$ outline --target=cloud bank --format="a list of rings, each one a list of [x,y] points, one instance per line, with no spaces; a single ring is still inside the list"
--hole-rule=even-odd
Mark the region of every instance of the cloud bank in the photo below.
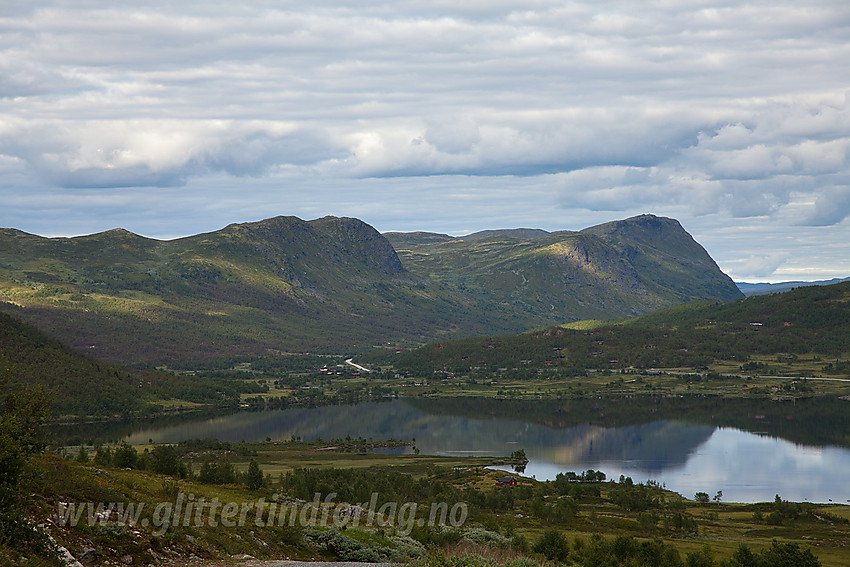
[[[835,242],[845,236],[850,208],[850,80],[850,12],[842,0],[736,2],[697,0],[686,2],[438,2],[274,3],[250,0],[232,6],[195,2],[66,2],[36,0],[4,9],[0,22],[0,193],[9,206],[0,218],[4,225],[38,227],[45,201],[64,199],[72,217],[86,218],[85,206],[105,222],[156,216],[163,196],[186,205],[183,233],[209,228],[209,213],[194,217],[187,211],[208,209],[211,196],[228,205],[216,219],[226,225],[225,212],[301,214],[339,212],[385,223],[385,228],[451,230],[501,227],[503,219],[554,229],[553,210],[563,223],[590,217],[605,220],[645,211],[678,216],[686,226],[730,228],[756,225],[778,238],[788,228]],[[783,264],[756,258],[796,258],[803,250],[766,255],[758,249],[733,252],[727,232],[706,235],[732,266],[753,257],[751,274],[767,276]],[[476,221],[446,214],[446,202],[465,203]],[[98,198],[126,205],[125,217],[97,207]],[[850,265],[822,258],[823,270],[850,270]],[[47,232],[77,231],[70,223]]]

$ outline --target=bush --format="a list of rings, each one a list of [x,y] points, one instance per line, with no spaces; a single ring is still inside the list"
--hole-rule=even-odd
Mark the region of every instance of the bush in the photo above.
[[[510,545],[510,540],[498,533],[481,528],[469,528],[463,532],[463,537],[462,539],[470,542],[493,547],[505,548]]]
[[[793,542],[781,543],[774,540],[770,548],[763,550],[759,555],[759,567],[821,567],[821,562],[812,554],[811,550],[807,550],[803,551],[798,544]]]
[[[544,531],[541,537],[534,546],[534,551],[543,554],[547,559],[555,561],[564,562],[569,557],[570,546],[566,536],[557,529],[551,528]]]

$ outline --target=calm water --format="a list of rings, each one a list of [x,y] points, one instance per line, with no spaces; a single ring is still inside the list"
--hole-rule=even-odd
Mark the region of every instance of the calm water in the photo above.
[[[229,441],[300,438],[306,440],[354,437],[413,440],[424,454],[504,456],[521,447],[530,460],[525,475],[551,480],[560,471],[604,470],[609,479],[625,475],[637,481],[655,480],[691,499],[698,490],[713,495],[722,489],[724,501],[751,502],[772,501],[777,493],[789,501],[850,502],[850,487],[846,481],[850,472],[850,450],[837,447],[811,447],[727,427],[691,425],[673,419],[622,427],[579,426],[555,428],[520,419],[497,418],[479,419],[425,412],[400,399],[389,402],[261,412],[244,412],[161,427],[145,426],[126,437],[130,443],[175,442],[186,439],[211,437]]]

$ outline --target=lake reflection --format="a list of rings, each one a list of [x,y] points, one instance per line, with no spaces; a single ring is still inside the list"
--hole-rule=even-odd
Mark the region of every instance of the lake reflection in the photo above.
[[[400,399],[389,402],[261,412],[243,412],[160,428],[141,429],[126,438],[130,443],[169,442],[208,437],[231,441],[300,438],[306,441],[350,436],[377,439],[414,440],[423,454],[505,456],[519,448],[524,449],[530,461],[524,474],[550,480],[561,471],[603,470],[611,479],[629,475],[636,481],[655,480],[691,499],[698,490],[714,495],[720,489],[725,501],[772,501],[776,493],[789,500],[826,502],[830,499],[844,503],[850,496],[843,480],[850,471],[850,450],[835,447],[813,448],[733,429],[668,420],[618,427],[589,425],[555,428],[520,419],[498,418],[480,419],[426,412]]]

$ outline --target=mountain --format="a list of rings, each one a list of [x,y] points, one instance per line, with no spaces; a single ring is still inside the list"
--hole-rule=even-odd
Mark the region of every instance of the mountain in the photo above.
[[[728,301],[741,298],[740,293],[730,278],[722,272],[710,256],[676,220],[650,215],[643,215],[622,221],[611,222],[585,229],[580,233],[597,236],[609,245],[618,256],[630,264],[650,293],[656,293],[670,303],[691,301],[701,299]]]
[[[386,233],[406,268],[418,276],[438,281],[465,291],[484,310],[502,312],[504,317],[521,317],[528,327],[567,320],[621,318],[692,300],[730,301],[743,297],[730,278],[723,274],[708,254],[675,220],[646,215],[609,223],[576,232],[563,231],[551,233],[528,229],[485,231],[462,237],[428,233]]]
[[[785,292],[800,287],[830,285],[847,281],[850,281],[850,278],[834,278],[829,280],[809,281],[794,281],[775,283],[758,283],[736,282],[736,286],[747,296],[760,295]]]
[[[461,295],[406,272],[387,239],[357,219],[327,217],[308,222],[292,217],[277,217],[254,223],[233,224],[215,232],[168,241],[152,240],[120,229],[76,238],[44,238],[13,230],[0,230],[0,297],[22,307],[14,313],[77,349],[109,361],[134,362],[194,359],[285,351],[357,349],[388,340],[424,341],[442,330],[471,333],[482,329]]]
[[[258,222],[230,225],[218,231],[167,241],[145,238],[121,229],[76,238],[44,238],[12,229],[0,229],[0,306],[78,349],[101,359],[133,363],[225,357],[239,354],[262,355],[270,352],[357,351],[380,343],[418,345],[431,340],[489,333],[507,333],[585,318],[619,318],[694,299],[724,301],[740,297],[740,292],[676,221],[646,215],[576,232],[548,232],[532,229],[488,231],[463,238],[428,233],[382,234],[358,219],[327,217],[307,222],[294,217],[277,217]]]

